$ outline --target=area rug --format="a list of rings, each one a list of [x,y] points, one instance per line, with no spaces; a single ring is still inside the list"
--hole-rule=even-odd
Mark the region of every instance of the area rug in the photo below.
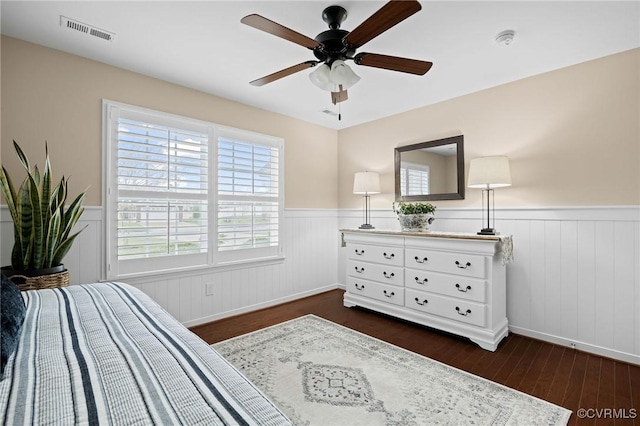
[[[565,425],[571,414],[569,410],[411,352],[312,315],[306,316],[212,345],[264,392],[296,425],[368,425]]]

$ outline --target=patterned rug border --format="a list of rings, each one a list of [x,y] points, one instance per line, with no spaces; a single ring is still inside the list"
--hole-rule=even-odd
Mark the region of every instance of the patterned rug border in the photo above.
[[[538,401],[544,404],[548,404],[554,406],[563,411],[563,419],[565,423],[568,423],[573,411],[543,399],[512,388],[502,384],[471,373],[466,371],[420,354],[401,347],[380,339],[326,319],[313,314],[307,314],[302,316],[285,321],[234,337],[210,345],[213,349],[217,345],[229,342],[271,329],[280,327],[292,323],[308,319],[312,319],[323,322],[363,337],[371,339],[384,345],[392,346],[397,349],[412,356],[424,359],[439,365],[456,371],[467,377],[489,383],[493,385],[501,388]]]

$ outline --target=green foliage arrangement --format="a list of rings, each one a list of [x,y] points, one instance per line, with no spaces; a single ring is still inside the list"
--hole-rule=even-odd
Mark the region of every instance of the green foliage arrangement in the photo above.
[[[63,176],[58,184],[52,190],[51,169],[48,152],[48,148],[45,143],[46,160],[42,176],[37,166],[32,169],[26,156],[14,139],[13,143],[19,159],[28,174],[17,191],[5,168],[0,170],[0,186],[14,224],[14,244],[11,257],[11,265],[14,270],[36,270],[58,266],[71,247],[74,240],[82,230],[71,234],[72,229],[83,213],[82,203],[86,194],[86,190],[77,196],[65,211],[67,196],[68,180]]]
[[[412,203],[404,202],[396,202],[393,206],[393,211],[397,214],[407,215],[414,214],[425,214],[434,213],[436,209],[435,206],[429,203],[424,203],[416,202]]]

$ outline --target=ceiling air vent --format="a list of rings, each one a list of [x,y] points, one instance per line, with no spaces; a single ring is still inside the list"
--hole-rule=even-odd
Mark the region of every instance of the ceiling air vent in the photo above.
[[[61,27],[76,31],[99,38],[108,41],[112,41],[115,37],[115,33],[109,32],[67,17],[60,15],[60,23]]]
[[[338,112],[337,114],[336,112],[326,109],[320,112],[322,112],[322,113],[332,116],[338,116]]]

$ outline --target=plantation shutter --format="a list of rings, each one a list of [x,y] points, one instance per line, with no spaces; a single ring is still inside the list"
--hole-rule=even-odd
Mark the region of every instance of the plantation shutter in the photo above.
[[[116,183],[115,212],[112,261],[117,263],[119,276],[150,270],[159,270],[207,264],[208,236],[209,137],[206,127],[184,123],[173,123],[169,120],[129,111],[118,110],[114,117],[116,147],[113,151]]]
[[[250,136],[231,132],[222,132],[217,139],[217,248],[220,261],[233,261],[239,256],[232,252],[253,251],[258,257],[278,255],[280,239],[279,228],[281,212],[280,194],[281,190],[280,174],[281,164],[279,141],[253,140]]]

